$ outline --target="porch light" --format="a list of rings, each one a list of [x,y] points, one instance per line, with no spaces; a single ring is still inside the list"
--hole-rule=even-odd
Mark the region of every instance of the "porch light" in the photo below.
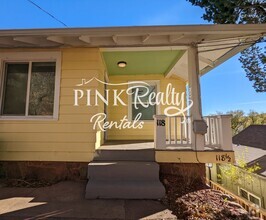
[[[213,164],[211,163],[206,163],[206,167],[211,168],[213,167]]]
[[[127,64],[125,61],[120,61],[117,63],[118,67],[123,68],[125,68]]]

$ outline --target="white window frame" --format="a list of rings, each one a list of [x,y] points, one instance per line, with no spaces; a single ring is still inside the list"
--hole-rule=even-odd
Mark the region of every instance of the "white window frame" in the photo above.
[[[250,199],[250,195],[259,200],[259,207],[263,207],[260,205],[262,205],[261,200],[261,198],[257,196],[252,193],[251,193],[247,190],[241,187],[238,187],[238,193],[240,197],[245,199],[245,198],[241,196],[241,194],[240,190],[241,190],[245,191],[248,195],[248,201],[251,202]]]
[[[59,116],[59,105],[60,89],[61,67],[61,52],[55,51],[51,52],[5,52],[0,54],[0,109],[2,109],[3,101],[4,86],[5,68],[5,63],[16,63],[25,62],[29,63],[36,62],[56,62],[55,76],[55,80],[54,103],[53,116],[36,116],[28,115],[28,103],[29,105],[28,94],[26,100],[26,109],[25,116],[18,116],[0,115],[0,120],[58,120]],[[27,94],[29,93],[29,89],[30,77],[28,77]],[[29,68],[29,72],[32,70]]]
[[[157,93],[160,92],[160,80],[140,80],[138,81],[144,82],[150,85],[155,85],[156,87],[156,91]],[[128,95],[128,117],[129,121],[132,121],[133,120],[132,115],[132,95]],[[158,105],[156,105],[156,110],[155,114],[157,115],[160,114],[160,106]],[[133,86],[131,84],[129,84],[136,81],[128,81],[129,85],[128,84],[129,89],[131,87]],[[152,122],[153,124],[153,119],[151,120],[140,120],[146,122]],[[139,85],[134,83],[134,87],[135,85]],[[139,84],[140,85],[141,85],[143,84]]]

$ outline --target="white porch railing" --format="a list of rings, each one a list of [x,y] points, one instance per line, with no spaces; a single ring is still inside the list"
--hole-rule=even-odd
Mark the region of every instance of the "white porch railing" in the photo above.
[[[206,147],[215,148],[219,148],[221,147],[220,138],[220,119],[217,117],[219,116],[206,116],[208,117],[204,117],[204,118],[206,122],[208,127],[207,132],[205,135],[205,145]]]
[[[154,141],[156,149],[180,149],[187,148],[198,149],[192,146],[195,145],[195,141],[192,134],[194,133],[191,120],[191,117],[184,117],[180,116],[172,117],[168,117],[164,115],[154,115],[155,135],[155,141]],[[232,144],[231,121],[231,115],[220,115],[218,116],[210,116],[204,117],[208,127],[207,132],[205,135],[205,143],[204,147],[209,149],[232,150]]]
[[[167,126],[166,135],[166,145],[169,146],[190,146],[191,144],[191,128],[190,117],[176,116],[178,117],[167,117],[167,123],[166,121]]]

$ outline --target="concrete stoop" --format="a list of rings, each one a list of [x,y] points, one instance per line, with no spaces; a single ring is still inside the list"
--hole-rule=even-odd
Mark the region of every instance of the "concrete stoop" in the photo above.
[[[105,199],[160,199],[164,196],[165,192],[164,186],[162,184],[159,179],[159,166],[156,162],[138,161],[96,161],[89,163],[88,168],[88,182],[86,188],[86,199],[98,199],[96,198]]]
[[[155,153],[154,149],[136,149],[132,150],[124,149],[98,149],[97,151],[96,149],[94,161],[147,161],[145,162],[155,161]]]

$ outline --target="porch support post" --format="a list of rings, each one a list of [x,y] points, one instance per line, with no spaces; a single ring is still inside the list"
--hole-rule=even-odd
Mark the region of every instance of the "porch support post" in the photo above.
[[[154,141],[155,149],[165,149],[166,147],[166,129],[165,124],[166,126],[166,116],[164,115],[154,115]]]
[[[220,128],[219,127],[220,133],[220,139],[221,149],[227,151],[231,151],[233,150],[232,145],[232,137],[231,120],[232,115],[220,115],[218,117]]]
[[[191,45],[188,49],[188,78],[190,93],[190,97],[193,102],[193,104],[190,110],[192,130],[191,133],[191,137],[192,149],[194,150],[203,151],[204,149],[205,142],[204,137],[205,139],[204,135],[200,134],[195,134],[193,127],[193,122],[196,120],[203,120],[202,113],[201,105],[200,84],[199,65],[198,50],[197,45]]]

